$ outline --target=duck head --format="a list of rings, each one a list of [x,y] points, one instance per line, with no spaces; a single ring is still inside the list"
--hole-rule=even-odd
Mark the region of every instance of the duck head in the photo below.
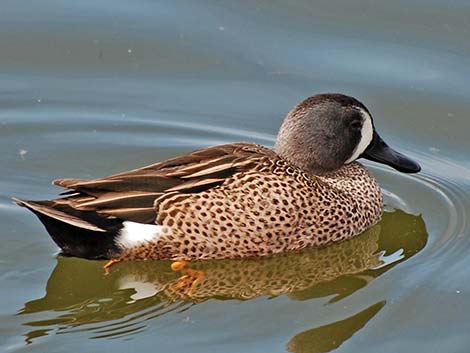
[[[364,158],[391,166],[400,172],[409,173],[418,173],[421,169],[419,164],[388,146],[376,132],[371,114],[363,104],[352,97],[340,94],[319,94],[306,99],[294,107],[287,115],[279,131],[275,147],[276,153],[294,165],[312,174],[324,174],[334,171],[359,158]]]

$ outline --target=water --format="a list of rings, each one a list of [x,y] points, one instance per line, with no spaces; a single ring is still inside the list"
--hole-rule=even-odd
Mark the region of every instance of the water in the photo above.
[[[468,160],[470,121],[469,56],[470,8],[466,1],[425,1],[374,3],[367,1],[291,1],[287,3],[268,1],[84,1],[73,3],[42,0],[27,5],[16,1],[3,1],[0,11],[0,218],[2,226],[0,256],[0,352],[127,352],[131,351],[248,352],[465,352],[470,342],[468,316],[470,310],[468,197],[470,165]],[[335,91],[353,95],[369,106],[380,134],[392,146],[419,161],[424,171],[411,177],[372,163],[366,163],[383,187],[388,209],[379,225],[351,241],[327,248],[260,260],[210,262],[194,265],[206,273],[206,280],[188,297],[166,262],[123,263],[106,275],[101,263],[57,256],[57,249],[34,216],[10,203],[11,195],[32,200],[56,197],[59,190],[49,182],[58,177],[100,177],[153,162],[208,145],[244,140],[272,145],[282,117],[296,102],[314,93]]]

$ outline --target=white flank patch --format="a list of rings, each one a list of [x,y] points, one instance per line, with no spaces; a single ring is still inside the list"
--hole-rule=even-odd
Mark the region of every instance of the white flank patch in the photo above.
[[[361,108],[357,108],[363,117],[364,118],[363,125],[361,131],[361,139],[355,149],[352,155],[345,163],[346,164],[350,163],[357,159],[365,150],[371,142],[373,137],[373,130],[372,120],[369,114]]]
[[[168,227],[157,225],[145,224],[134,222],[129,221],[125,221],[119,235],[116,239],[116,243],[123,248],[132,248],[146,242],[155,241],[158,237],[164,233],[164,229]]]

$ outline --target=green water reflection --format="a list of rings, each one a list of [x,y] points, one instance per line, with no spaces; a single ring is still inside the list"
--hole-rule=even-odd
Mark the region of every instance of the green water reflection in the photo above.
[[[299,333],[288,343],[287,348],[288,351],[298,353],[311,353],[328,352],[337,348],[357,331],[360,329],[382,309],[386,303],[385,301],[381,301],[360,312],[357,314],[345,319],[326,325],[318,327]]]
[[[190,267],[204,272],[205,278],[189,296],[187,289],[178,285],[180,276],[170,269],[170,261],[125,262],[114,266],[107,275],[102,268],[103,262],[61,257],[57,257],[57,264],[46,285],[46,295],[42,298],[27,302],[18,314],[24,318],[23,324],[33,328],[26,334],[26,341],[30,342],[52,331],[64,333],[79,326],[94,324],[83,329],[94,331],[100,337],[112,337],[115,333],[115,320],[125,321],[129,332],[145,327],[143,320],[155,319],[188,304],[197,304],[209,299],[228,300],[247,300],[261,296],[271,297],[285,295],[295,301],[326,297],[332,303],[350,295],[393,267],[420,251],[427,243],[427,231],[422,218],[398,210],[385,213],[381,222],[370,230],[351,240],[322,249],[315,249],[262,259],[208,261],[193,263]],[[288,343],[288,349],[295,352],[325,352],[339,345],[367,323],[385,304],[385,300],[353,316],[340,321],[299,333]],[[31,315],[43,312],[47,319],[31,320]]]

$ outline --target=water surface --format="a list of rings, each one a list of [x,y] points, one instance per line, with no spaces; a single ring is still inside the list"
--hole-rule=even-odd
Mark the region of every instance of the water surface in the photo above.
[[[463,1],[424,1],[377,3],[366,1],[196,1],[83,1],[75,3],[42,0],[27,4],[4,0],[0,13],[0,217],[2,245],[0,249],[0,350],[7,352],[123,352],[136,351],[245,352],[465,352],[470,342],[468,316],[470,309],[468,198],[470,165],[468,160],[470,121],[469,5]],[[381,223],[357,238],[322,250],[311,250],[259,260],[213,261],[193,265],[206,273],[206,280],[190,294],[166,261],[117,264],[108,275],[101,269],[104,263],[57,256],[57,249],[35,217],[11,203],[10,196],[32,199],[55,198],[60,190],[49,183],[57,177],[98,177],[141,166],[204,146],[243,140],[272,146],[283,115],[299,100],[318,92],[341,92],[360,98],[372,111],[377,129],[388,143],[419,161],[424,170],[418,175],[404,175],[382,166],[366,163],[383,187],[388,207]]]

